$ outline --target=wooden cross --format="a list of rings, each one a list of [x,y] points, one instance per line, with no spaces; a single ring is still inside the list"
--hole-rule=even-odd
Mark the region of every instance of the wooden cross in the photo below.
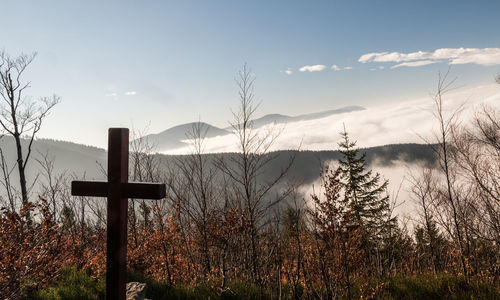
[[[73,181],[71,187],[71,195],[76,196],[107,197],[107,246],[106,279],[106,298],[111,299],[126,300],[126,261],[127,239],[127,218],[128,198],[151,199],[161,199],[165,197],[166,193],[166,184],[140,183],[128,183],[129,147],[129,130],[126,128],[110,128],[108,140],[108,182],[90,181]]]

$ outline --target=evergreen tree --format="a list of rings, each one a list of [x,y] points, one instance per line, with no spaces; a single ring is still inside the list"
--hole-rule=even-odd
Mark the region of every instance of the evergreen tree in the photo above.
[[[387,193],[388,180],[383,180],[379,173],[373,173],[372,170],[367,170],[365,153],[360,154],[355,142],[351,141],[348,134],[345,129],[341,134],[343,139],[339,144],[339,151],[343,157],[339,160],[340,168],[342,175],[342,182],[346,199],[350,204],[353,216],[352,221],[361,228],[363,242],[367,256],[366,259],[373,264],[376,269],[380,272],[385,269],[382,265],[383,260],[380,256],[381,249],[387,247],[389,243],[393,240],[392,235],[396,232],[397,226],[397,222],[396,218],[391,216],[389,197]]]
[[[339,161],[340,167],[343,177],[343,182],[345,193],[345,197],[350,201],[354,216],[354,222],[356,222],[374,237],[379,236],[390,224],[394,224],[396,218],[391,218],[390,211],[389,197],[386,193],[388,184],[388,180],[383,180],[378,172],[373,174],[372,170],[366,170],[366,153],[359,154],[359,150],[356,146],[356,142],[351,141],[344,127],[344,132],[341,133],[343,140],[339,145],[339,151],[343,156]]]
[[[419,265],[424,268],[437,272],[441,271],[443,267],[444,259],[446,253],[447,241],[438,230],[436,220],[435,222],[431,216],[428,220],[427,223],[422,226],[417,226],[414,233],[417,253],[419,260]],[[423,269],[422,271],[427,271]]]
[[[315,205],[315,209],[312,214],[313,231],[315,236],[318,254],[323,281],[327,289],[327,299],[338,298],[339,288],[345,290],[348,299],[351,299],[352,280],[355,276],[358,269],[362,264],[364,253],[364,244],[362,238],[361,228],[356,222],[352,222],[353,216],[352,206],[344,195],[343,190],[345,188],[342,182],[342,171],[340,167],[333,170],[327,168],[322,175],[324,192],[323,197],[313,194],[312,199]]]

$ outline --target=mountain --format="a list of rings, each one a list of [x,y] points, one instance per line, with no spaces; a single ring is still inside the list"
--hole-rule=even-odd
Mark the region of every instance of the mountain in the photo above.
[[[257,119],[252,120],[253,126],[256,128],[270,124],[276,123],[279,124],[285,124],[285,123],[301,121],[318,119],[326,117],[333,115],[357,111],[365,110],[365,108],[360,106],[348,106],[343,108],[311,113],[298,115],[296,116],[290,116],[279,114],[269,114]],[[232,128],[227,126],[226,130],[230,130]]]
[[[219,128],[203,122],[193,122],[176,126],[159,133],[147,135],[139,139],[146,141],[149,145],[154,146],[156,150],[160,152],[181,147],[188,146],[188,143],[182,141],[192,138],[194,130],[199,127],[201,135],[207,138],[230,134],[230,132],[224,129]]]
[[[146,141],[148,145],[153,146],[157,152],[163,152],[174,149],[184,147],[189,145],[184,140],[190,139],[192,136],[193,130],[199,123],[202,134],[205,138],[209,138],[217,136],[222,136],[230,134],[232,130],[232,127],[227,127],[223,129],[214,126],[203,122],[193,122],[176,126],[168,129],[157,134],[149,134],[135,141]],[[339,109],[329,110],[320,112],[305,114],[294,116],[290,116],[279,114],[269,114],[257,119],[252,120],[254,128],[256,128],[270,124],[277,123],[285,124],[286,123],[323,118],[331,115],[364,110],[365,108],[358,106],[348,106]]]
[[[262,117],[251,121],[254,127],[256,128],[270,124],[277,123],[287,123],[293,120],[294,117],[280,114],[267,114],[269,115],[265,115]]]
[[[291,121],[299,121],[317,119],[326,117],[331,115],[345,113],[357,111],[365,110],[365,108],[360,106],[348,106],[339,109],[329,110],[320,112],[305,114],[293,117]]]

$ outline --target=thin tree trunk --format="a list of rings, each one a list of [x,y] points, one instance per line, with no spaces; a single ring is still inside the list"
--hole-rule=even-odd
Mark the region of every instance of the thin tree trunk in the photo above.
[[[24,162],[23,158],[21,140],[19,134],[14,135],[14,136],[16,144],[17,154],[17,162],[19,173],[20,185],[21,189],[22,201],[23,206],[27,204],[28,202],[28,194],[27,190],[25,173]]]

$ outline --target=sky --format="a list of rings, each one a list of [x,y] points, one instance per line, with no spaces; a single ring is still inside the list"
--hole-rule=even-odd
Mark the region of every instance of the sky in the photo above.
[[[32,82],[29,94],[35,97],[57,94],[62,98],[45,122],[39,136],[105,147],[108,127],[148,128],[150,133],[156,133],[176,125],[199,120],[225,128],[238,104],[235,77],[244,64],[248,64],[256,78],[255,95],[260,104],[256,117],[271,113],[294,115],[338,108],[349,105],[360,105],[379,112],[381,107],[399,105],[427,97],[436,88],[438,72],[445,72],[450,66],[458,88],[471,89],[491,84],[500,70],[500,35],[497,28],[500,15],[500,1],[20,1],[1,1],[3,26],[0,32],[0,47],[12,56],[22,53],[37,52],[37,57],[26,74],[26,79]]]

